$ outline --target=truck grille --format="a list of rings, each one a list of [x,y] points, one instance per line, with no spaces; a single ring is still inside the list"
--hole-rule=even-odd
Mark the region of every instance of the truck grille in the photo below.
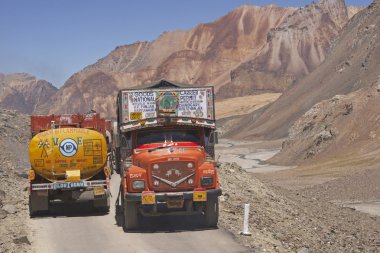
[[[195,182],[195,166],[194,162],[186,161],[174,161],[170,162],[165,162],[152,164],[151,173],[152,186],[155,191],[167,191],[186,190],[194,188]],[[192,167],[187,165],[191,162]]]

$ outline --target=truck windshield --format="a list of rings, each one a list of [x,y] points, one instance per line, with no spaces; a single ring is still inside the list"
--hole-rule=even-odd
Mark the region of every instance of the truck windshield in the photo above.
[[[137,146],[140,146],[146,144],[156,143],[173,142],[193,142],[199,144],[200,144],[200,140],[199,133],[197,130],[168,130],[164,131],[141,132],[137,134]]]

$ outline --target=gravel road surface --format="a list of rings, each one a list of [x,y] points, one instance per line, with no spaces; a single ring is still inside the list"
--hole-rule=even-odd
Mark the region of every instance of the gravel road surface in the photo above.
[[[223,229],[207,229],[203,228],[198,225],[198,217],[176,217],[173,219],[163,217],[146,219],[146,223],[141,231],[130,233],[124,233],[122,227],[117,225],[115,214],[115,209],[113,204],[109,214],[102,215],[86,211],[86,206],[82,210],[65,210],[63,206],[56,205],[54,212],[48,216],[35,218],[31,220],[31,226],[35,232],[33,244],[36,252],[83,252],[135,252],[139,253],[166,252],[201,252],[205,251],[210,252],[248,252],[247,249],[235,242],[231,234]],[[115,203],[120,178],[118,174],[114,174],[111,181],[112,191],[113,198],[110,203]]]

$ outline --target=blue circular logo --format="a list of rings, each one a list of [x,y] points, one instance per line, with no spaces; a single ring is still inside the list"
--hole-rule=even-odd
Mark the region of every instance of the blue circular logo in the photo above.
[[[66,157],[70,157],[74,156],[77,152],[78,148],[77,143],[72,139],[65,139],[60,143],[59,147],[60,153]]]

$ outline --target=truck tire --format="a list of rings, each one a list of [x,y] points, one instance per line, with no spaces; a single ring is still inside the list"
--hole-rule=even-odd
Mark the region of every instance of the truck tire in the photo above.
[[[219,201],[217,197],[215,198],[211,198],[208,200],[207,200],[204,212],[204,221],[206,226],[209,227],[213,227],[213,228],[217,227],[219,212]]]
[[[128,202],[124,201],[124,206],[123,218],[124,216],[123,228],[125,232],[132,230],[137,229],[139,224],[138,217],[138,204],[135,202]]]
[[[33,205],[32,200],[30,194],[29,196],[29,214],[30,218],[32,218],[36,216],[37,213],[38,212],[33,209]]]
[[[109,213],[110,207],[110,199],[111,199],[108,193],[106,193],[106,196],[108,197],[101,199],[96,199],[92,201],[93,208],[96,212],[105,213]]]
[[[35,193],[33,193],[29,195],[29,214],[31,218],[35,217],[40,214],[47,213],[49,210],[48,197],[45,198],[37,197]]]

